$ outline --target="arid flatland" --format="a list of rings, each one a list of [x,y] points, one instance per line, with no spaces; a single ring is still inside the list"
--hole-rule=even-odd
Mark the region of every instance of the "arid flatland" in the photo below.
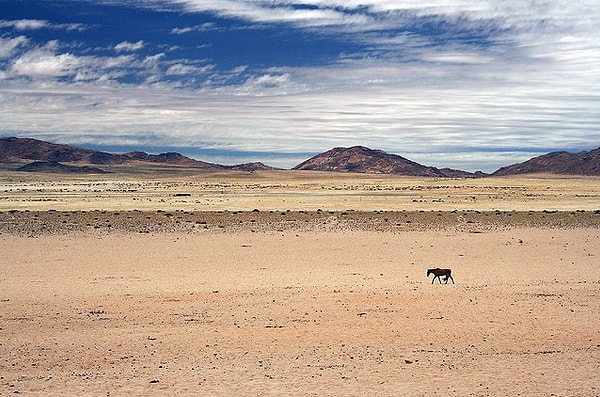
[[[188,174],[132,174],[77,177],[1,174],[0,236],[0,395],[265,395],[494,396],[521,395],[600,396],[600,340],[598,336],[600,304],[600,220],[597,179],[539,177],[440,180],[367,175],[288,173]],[[432,284],[425,271],[431,267],[451,267],[456,284]]]
[[[201,172],[190,170],[160,170],[129,169],[124,172],[101,175],[77,176],[46,174],[34,174],[4,171],[0,173],[0,210],[57,210],[61,211],[84,210],[126,210],[249,211],[253,210],[332,211],[417,210],[544,211],[568,211],[581,210],[592,211],[600,209],[600,177],[574,177],[538,176],[471,178],[422,178],[387,175],[330,173],[303,171],[227,172]]]

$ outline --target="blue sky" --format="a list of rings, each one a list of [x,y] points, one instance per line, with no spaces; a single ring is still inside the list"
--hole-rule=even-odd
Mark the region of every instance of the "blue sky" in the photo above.
[[[476,1],[454,0],[303,0],[89,0],[0,0],[0,136],[23,136],[114,151],[143,150],[154,153],[176,151],[201,160],[231,165],[254,160],[288,169],[315,154],[339,146],[362,145],[407,157],[424,165],[489,171],[554,150],[582,151],[600,147],[600,13],[597,1],[535,0]]]

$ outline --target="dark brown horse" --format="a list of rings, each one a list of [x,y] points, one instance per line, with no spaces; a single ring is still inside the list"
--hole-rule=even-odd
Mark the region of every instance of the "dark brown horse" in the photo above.
[[[427,276],[428,278],[431,273],[435,276],[432,280],[432,284],[433,284],[436,278],[437,278],[441,285],[441,277],[443,276],[446,284],[448,283],[448,279],[452,280],[453,285],[454,281],[451,274],[451,269],[429,268],[431,269],[427,269]]]

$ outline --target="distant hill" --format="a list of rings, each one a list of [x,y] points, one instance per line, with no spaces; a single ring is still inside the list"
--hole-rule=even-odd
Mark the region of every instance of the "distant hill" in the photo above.
[[[122,154],[118,154],[80,148],[75,146],[54,143],[28,138],[0,138],[0,163],[10,163],[22,165],[18,170],[31,172],[90,173],[100,173],[108,171],[92,166],[138,165],[195,168],[205,170],[237,170],[250,172],[276,169],[259,162],[227,166],[195,160],[178,153],[149,154],[141,151],[134,151]],[[310,170],[405,175],[410,176],[449,177],[483,177],[489,175],[481,172],[472,173],[454,169],[425,166],[400,156],[360,146],[346,148],[340,147],[316,155],[291,169],[298,170]],[[555,152],[536,157],[524,162],[501,168],[490,175],[497,176],[505,176],[535,173],[600,176],[600,148],[579,153]]]
[[[76,163],[102,165],[121,165],[136,162],[150,163],[184,167],[189,167],[211,169],[220,169],[224,166],[194,160],[177,153],[166,153],[155,155],[142,152],[132,152],[121,154],[116,154],[93,150],[85,149],[69,145],[56,144],[29,138],[0,138],[0,161],[4,162],[29,160],[45,162]]]
[[[195,160],[180,154],[172,152],[155,155],[139,151],[135,151],[122,154],[117,154],[80,148],[75,146],[51,143],[35,139],[10,137],[8,138],[0,138],[0,162],[9,163],[9,162],[20,163],[30,161],[42,163],[31,166],[32,170],[37,167],[44,168],[49,173],[52,169],[56,172],[68,172],[67,168],[61,167],[62,163],[72,163],[92,165],[129,165],[140,164],[195,168],[207,170],[221,170],[232,169],[245,170],[274,169],[261,163],[242,164],[234,166],[226,166]]]
[[[522,163],[512,165],[498,169],[491,175],[498,176],[506,176],[522,174],[543,173],[547,173],[573,175],[600,176],[600,147],[590,151],[585,151],[578,153],[571,153],[563,151],[550,153],[535,157]]]
[[[255,162],[251,163],[246,163],[238,165],[230,166],[226,167],[233,170],[243,171],[247,171],[251,172],[265,170],[272,170],[275,168],[270,166],[266,165],[261,162]]]
[[[450,169],[446,168],[442,169],[422,165],[398,155],[390,154],[380,150],[375,150],[360,146],[356,146],[347,148],[339,147],[317,155],[292,168],[296,170],[309,170],[364,173],[392,174],[412,176],[451,177],[467,177],[482,176],[485,174],[479,173],[475,174],[464,171]]]
[[[17,171],[34,172],[64,173],[98,174],[108,173],[109,172],[96,167],[86,166],[77,166],[67,165],[54,161],[44,162],[46,161],[36,161],[17,168]]]

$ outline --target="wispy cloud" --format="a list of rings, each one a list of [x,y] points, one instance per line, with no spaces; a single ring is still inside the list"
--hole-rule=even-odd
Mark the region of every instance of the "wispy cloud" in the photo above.
[[[26,36],[19,36],[12,38],[4,38],[0,37],[0,59],[7,59],[11,57],[15,53],[19,47],[24,46],[29,41]]]
[[[133,57],[129,56],[106,57],[88,56],[79,56],[69,53],[60,51],[60,43],[56,41],[50,41],[44,45],[26,50],[13,59],[3,78],[9,78],[28,77],[29,85],[36,86],[31,83],[37,79],[42,79],[46,85],[48,79],[56,79],[74,82],[107,80],[111,74],[113,78],[123,73],[124,69],[130,70],[136,66]]]
[[[6,21],[0,21],[0,28],[11,27],[17,30],[33,30],[45,28],[49,27],[50,25],[49,21],[43,20],[21,19],[22,20]]]
[[[213,70],[214,65],[206,65],[201,67],[193,65],[189,65],[182,63],[175,63],[168,68],[166,72],[167,75],[187,76],[195,74],[205,74]]]
[[[193,32],[201,32],[209,30],[214,28],[214,23],[210,22],[192,26],[185,27],[181,27],[173,28],[171,31],[172,34],[178,34],[176,35],[183,34]]]
[[[133,42],[124,41],[115,45],[114,49],[118,52],[130,52],[139,50],[144,47],[144,43],[143,40],[142,40],[132,43]]]
[[[0,37],[0,120],[5,133],[33,134],[71,142],[181,147],[245,153],[284,153],[278,165],[293,166],[294,153],[320,152],[331,147],[361,144],[397,153],[426,164],[487,171],[533,156],[537,148],[588,149],[600,143],[600,45],[600,11],[591,2],[550,1],[491,1],[435,0],[430,1],[354,0],[174,0],[170,2],[124,0],[119,2],[106,0],[105,5],[148,9],[163,17],[160,28],[150,34],[143,28],[124,36],[86,46],[82,36],[56,37],[42,42],[31,33],[46,29],[52,32],[66,31],[68,26],[43,19],[18,19],[0,22],[5,31]]]
[[[44,29],[53,29],[76,30],[83,30],[87,28],[84,24],[76,23],[62,24],[64,23],[52,23],[46,20],[32,19],[21,19],[19,20],[0,20],[0,28],[5,28],[9,27],[19,31],[35,30]]]

